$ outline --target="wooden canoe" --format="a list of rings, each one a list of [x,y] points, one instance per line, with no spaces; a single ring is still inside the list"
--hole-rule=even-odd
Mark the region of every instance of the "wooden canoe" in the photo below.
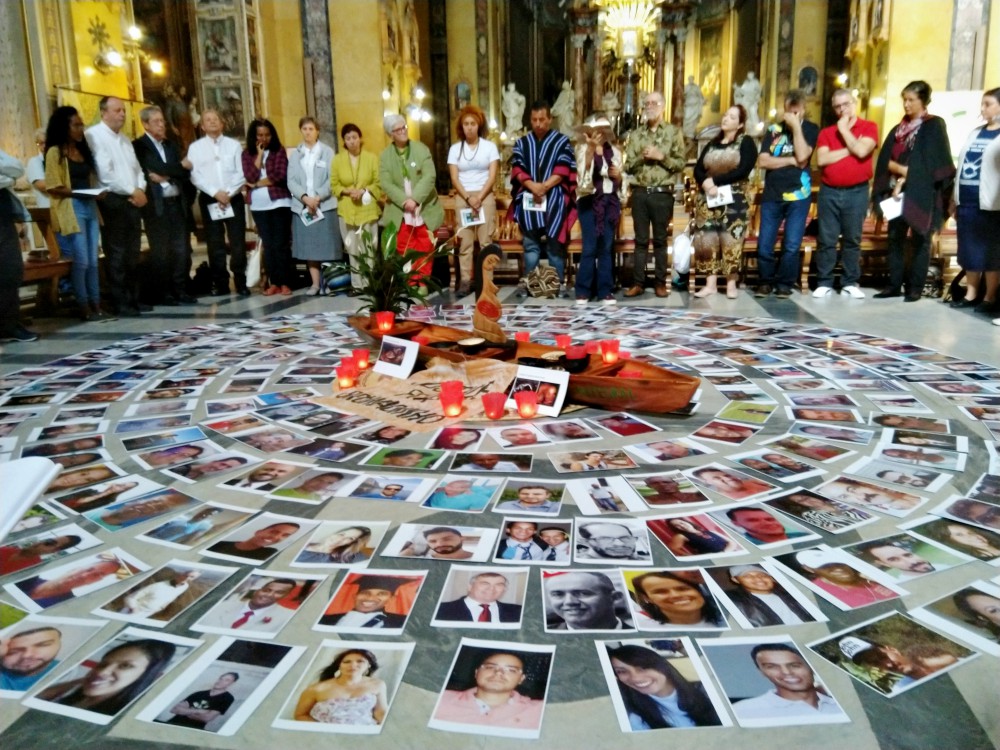
[[[570,374],[567,401],[611,411],[628,410],[659,414],[680,410],[688,405],[700,385],[700,378],[675,372],[644,362],[629,359],[606,365],[599,354],[592,354],[583,372]],[[488,358],[511,362],[516,362],[525,358],[544,359],[544,355],[562,351],[556,347],[532,342],[510,341],[502,345],[487,342],[483,348],[472,354],[456,343],[475,335],[469,331],[406,319],[397,320],[393,328],[384,334],[379,332],[369,316],[350,316],[348,321],[363,337],[378,345],[383,335],[409,340],[418,335],[428,338],[428,343],[420,346],[418,360],[424,363],[435,356],[458,363],[473,358]],[[625,370],[630,376],[620,376]]]

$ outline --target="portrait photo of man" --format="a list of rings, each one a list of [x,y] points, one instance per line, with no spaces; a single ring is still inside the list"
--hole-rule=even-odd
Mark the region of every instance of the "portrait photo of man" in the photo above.
[[[520,584],[522,593],[526,577],[512,571],[504,572],[487,570],[467,576],[466,592],[463,597],[440,602],[434,619],[451,623],[462,623],[466,627],[501,627],[520,623],[522,615],[522,605],[511,600],[514,593],[511,586],[512,580]],[[462,576],[460,570],[455,578]]]
[[[347,577],[320,618],[317,626],[351,632],[365,632],[370,629],[382,631],[389,630],[402,630],[424,577],[373,574],[352,574]]]
[[[595,571],[575,571],[569,572],[544,572],[542,581],[546,610],[546,631],[634,631],[634,623],[630,615],[624,591],[606,573]]]

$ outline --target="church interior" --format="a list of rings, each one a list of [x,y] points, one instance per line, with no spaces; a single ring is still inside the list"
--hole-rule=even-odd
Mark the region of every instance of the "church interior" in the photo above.
[[[506,599],[524,606],[517,629],[440,627],[433,612],[460,565],[392,554],[400,529],[414,523],[503,536],[508,518],[495,509],[481,515],[346,495],[313,505],[225,486],[240,470],[192,481],[137,458],[128,441],[135,417],[192,430],[217,453],[365,475],[384,444],[366,443],[361,458],[269,450],[210,426],[226,411],[300,436],[356,439],[366,418],[327,433],[266,416],[284,392],[307,388],[329,410],[334,366],[360,344],[346,320],[361,303],[348,295],[306,296],[304,265],[292,296],[209,297],[130,318],[82,322],[73,317],[66,267],[28,183],[15,190],[32,217],[22,238],[27,279],[21,289],[21,315],[40,340],[0,345],[0,489],[12,475],[3,466],[62,436],[100,437],[99,459],[148,492],[172,486],[199,505],[298,519],[304,529],[335,522],[382,529],[361,565],[312,568],[294,561],[307,538],[303,531],[266,564],[148,540],[163,518],[115,528],[65,508],[48,489],[40,506],[48,538],[73,525],[92,545],[43,559],[37,575],[105,549],[141,563],[111,583],[116,598],[132,585],[120,579],[190,566],[218,586],[170,621],[105,615],[117,599],[95,586],[44,612],[16,592],[28,573],[0,568],[0,662],[6,670],[11,637],[33,620],[77,634],[50,674],[26,691],[0,689],[0,738],[8,747],[239,748],[298,742],[309,749],[356,734],[368,748],[516,748],[531,741],[551,747],[645,747],[678,734],[636,726],[606,653],[625,642],[672,656],[673,670],[708,694],[718,718],[709,726],[685,724],[679,738],[709,750],[745,743],[776,748],[1000,748],[1000,708],[997,697],[1000,619],[974,625],[949,603],[957,590],[973,586],[1000,605],[1000,518],[967,526],[994,543],[995,556],[969,554],[919,535],[955,497],[1000,506],[1000,318],[941,300],[960,273],[954,220],[933,237],[929,285],[918,304],[871,297],[887,283],[887,230],[873,215],[865,220],[860,269],[868,299],[814,298],[816,237],[806,234],[796,292],[788,299],[754,297],[757,228],[752,207],[738,295],[695,298],[696,274],[659,300],[650,294],[601,309],[564,299],[520,299],[513,294],[524,263],[517,222],[500,217],[494,239],[505,252],[497,277],[505,327],[547,344],[568,333],[581,344],[616,335],[633,356],[703,378],[691,410],[634,416],[650,426],[650,438],[600,429],[601,409],[568,405],[558,418],[580,420],[600,439],[583,446],[621,454],[631,463],[582,475],[565,470],[549,450],[574,450],[565,444],[524,451],[495,437],[488,419],[458,422],[485,436],[477,450],[532,456],[530,478],[565,493],[557,522],[591,522],[573,483],[622,482],[651,473],[733,464],[760,448],[806,425],[780,365],[823,383],[815,392],[846,408],[858,441],[819,440],[835,457],[798,454],[811,471],[798,482],[775,482],[755,502],[862,472],[895,438],[877,417],[900,413],[954,440],[956,464],[910,463],[938,478],[906,493],[920,501],[906,512],[871,512],[871,522],[840,534],[794,522],[808,539],[770,547],[734,542],[740,553],[687,561],[654,532],[641,563],[601,566],[578,554],[565,570],[474,555],[468,569],[511,570]],[[352,122],[375,155],[393,143],[383,128],[385,116],[403,114],[410,137],[431,149],[447,237],[457,221],[448,157],[459,109],[480,106],[500,156],[497,207],[511,206],[511,156],[516,140],[529,133],[532,102],[549,102],[554,127],[573,139],[587,116],[603,114],[622,143],[642,124],[643,100],[652,91],[663,95],[666,119],[682,131],[688,162],[675,187],[671,242],[693,220],[695,161],[732,105],[742,104],[755,142],[780,118],[787,92],[802,91],[807,119],[824,128],[837,122],[830,96],[846,88],[882,137],[903,117],[902,89],[920,79],[933,89],[929,111],[945,120],[954,158],[980,117],[980,97],[1000,82],[1000,4],[991,0],[10,0],[0,3],[0,149],[24,162],[38,153],[35,134],[59,105],[76,106],[87,126],[99,121],[102,96],[123,99],[129,138],[141,136],[140,109],[160,105],[172,139],[184,150],[203,134],[198,123],[206,106],[221,113],[225,134],[245,143],[248,123],[266,117],[288,147],[299,142],[299,118],[314,116],[324,142],[341,151],[341,127]],[[619,610],[627,612],[637,569],[721,570],[728,565],[764,565],[820,615],[791,626],[753,627],[725,604],[724,629],[614,628],[567,634],[551,627],[545,577],[581,569],[618,575]],[[456,688],[463,650],[516,651],[533,700],[545,702],[541,725],[526,730],[432,720],[440,695]],[[820,546],[828,551],[899,533],[938,562],[934,575],[899,578],[870,563],[875,586],[900,590],[892,599],[854,608],[826,597],[789,558]],[[47,687],[96,672],[110,642],[124,637],[169,640],[177,655],[132,703],[111,716],[65,708],[43,698]],[[837,699],[839,717],[785,716],[744,724],[735,705],[771,686],[752,668],[730,670],[711,642],[719,638],[745,660],[751,644],[788,642],[803,655],[822,695]],[[295,721],[294,702],[330,657],[350,647],[376,652],[389,710],[375,725],[338,727]],[[424,585],[405,602],[406,628],[385,635],[313,627],[347,577],[368,567],[377,575],[420,574]],[[296,577],[296,616],[280,633],[242,639],[238,630],[192,628],[242,579],[259,569],[258,582]],[[850,637],[869,647],[882,617],[942,643],[952,661],[912,677],[886,672],[895,689],[853,668]],[[744,445],[707,440],[708,451],[672,460],[629,449],[646,440],[687,440],[736,401],[735,388],[769,411]],[[223,670],[237,672],[235,705],[200,731],[164,723],[173,704]],[[423,320],[468,328],[477,299],[457,293],[457,278],[418,309]],[[620,292],[631,266],[635,231],[626,207],[615,238],[615,287]],[[173,410],[156,410],[146,396],[165,378],[181,383]],[[429,488],[449,474],[443,462],[426,471],[383,472]],[[611,518],[649,521],[680,512],[640,502]],[[5,557],[41,532],[26,526],[0,542]],[[709,489],[703,512],[729,508],[732,499]],[[399,446],[424,450],[433,433],[414,430]],[[207,257],[201,227],[192,232],[194,268]],[[71,419],[77,403],[95,406],[96,422]],[[122,385],[116,399],[96,397],[110,382]],[[579,259],[580,231],[574,229],[570,260]],[[711,581],[701,587],[716,596],[726,587]],[[759,192],[764,176],[756,169],[749,182]]]

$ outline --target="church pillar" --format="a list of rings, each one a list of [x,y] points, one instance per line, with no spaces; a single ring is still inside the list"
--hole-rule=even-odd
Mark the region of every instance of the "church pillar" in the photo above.
[[[586,115],[588,98],[585,91],[586,79],[584,61],[584,46],[588,35],[580,33],[573,33],[570,38],[572,49],[572,82],[574,93],[574,114],[573,121],[579,123]]]
[[[335,103],[328,3],[324,0],[300,0],[301,4],[302,50],[306,71],[307,102],[311,105],[313,114],[320,124],[321,131],[336,143],[337,139],[337,123]]]
[[[684,87],[686,78],[685,71],[685,52],[687,29],[681,28],[674,31],[673,58],[673,69],[672,74],[673,78],[672,93],[672,121],[676,124],[683,122],[684,108]]]
[[[656,35],[654,83],[654,90],[660,92],[665,92],[666,78],[665,71],[666,65],[668,30],[662,27],[656,31]]]

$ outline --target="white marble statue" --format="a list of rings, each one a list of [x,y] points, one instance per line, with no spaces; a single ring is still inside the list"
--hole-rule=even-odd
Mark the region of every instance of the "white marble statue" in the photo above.
[[[505,130],[507,134],[511,136],[519,132],[523,129],[523,116],[526,104],[526,100],[524,96],[517,91],[513,82],[510,82],[502,95],[502,111],[505,121]]]
[[[703,108],[705,104],[705,98],[700,86],[695,81],[694,75],[690,75],[684,89],[683,122],[682,133],[687,138],[692,139],[696,137],[697,126],[701,119]]]
[[[760,120],[758,110],[761,98],[761,85],[753,72],[748,72],[746,78],[742,84],[734,86],[734,103],[743,105],[747,112],[746,133],[756,134],[760,127]]]
[[[574,127],[575,123],[575,94],[570,81],[564,81],[560,92],[551,110],[551,114],[559,131],[571,138],[575,137]]]

